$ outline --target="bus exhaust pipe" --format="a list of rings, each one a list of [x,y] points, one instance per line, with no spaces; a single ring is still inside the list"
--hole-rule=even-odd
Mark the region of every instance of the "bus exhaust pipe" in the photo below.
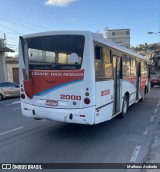
[[[74,119],[73,118],[73,114],[70,114],[69,117],[70,120]]]

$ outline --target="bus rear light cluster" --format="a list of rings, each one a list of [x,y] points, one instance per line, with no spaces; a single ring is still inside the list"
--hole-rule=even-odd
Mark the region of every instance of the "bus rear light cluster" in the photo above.
[[[23,85],[21,85],[21,90],[22,94],[21,92],[21,98],[24,99],[25,99],[24,88],[23,90]]]
[[[25,99],[25,94],[23,92],[21,95],[22,100],[23,99]]]
[[[87,92],[86,91],[85,96],[89,96],[89,92]]]
[[[90,99],[89,98],[85,98],[84,101],[84,103],[88,105],[89,103],[90,105]]]
[[[88,96],[84,99],[84,103],[88,105],[89,103],[90,105],[90,99],[88,98],[89,94],[89,88],[86,88],[85,96]]]

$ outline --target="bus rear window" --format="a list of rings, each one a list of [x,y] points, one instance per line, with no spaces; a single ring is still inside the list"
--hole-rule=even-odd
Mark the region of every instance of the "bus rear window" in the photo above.
[[[57,35],[53,36],[45,36],[41,37],[29,38],[27,39],[28,47],[29,61],[29,65],[30,69],[45,70],[76,70],[81,68],[82,60],[83,59],[84,45],[85,40],[84,36],[78,35]],[[72,62],[70,61],[70,57],[73,53],[77,55],[78,58],[76,62]]]

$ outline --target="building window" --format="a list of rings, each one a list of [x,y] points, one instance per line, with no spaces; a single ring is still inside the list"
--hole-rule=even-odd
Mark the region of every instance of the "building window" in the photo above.
[[[126,31],[126,35],[129,35],[129,31]]]
[[[117,34],[114,32],[112,32],[112,36],[115,36]]]

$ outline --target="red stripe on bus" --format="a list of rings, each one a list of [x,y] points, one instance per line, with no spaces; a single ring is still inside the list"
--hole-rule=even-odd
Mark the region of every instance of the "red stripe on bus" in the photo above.
[[[33,95],[37,94],[46,90],[50,88],[53,88],[58,86],[61,85],[71,82],[83,79],[84,77],[84,69],[80,69],[82,70],[70,70],[56,71],[52,71],[44,70],[46,71],[40,70],[30,70],[30,80],[28,81],[25,80],[25,71],[23,71],[24,79],[24,87],[26,94],[28,97],[32,98]]]

